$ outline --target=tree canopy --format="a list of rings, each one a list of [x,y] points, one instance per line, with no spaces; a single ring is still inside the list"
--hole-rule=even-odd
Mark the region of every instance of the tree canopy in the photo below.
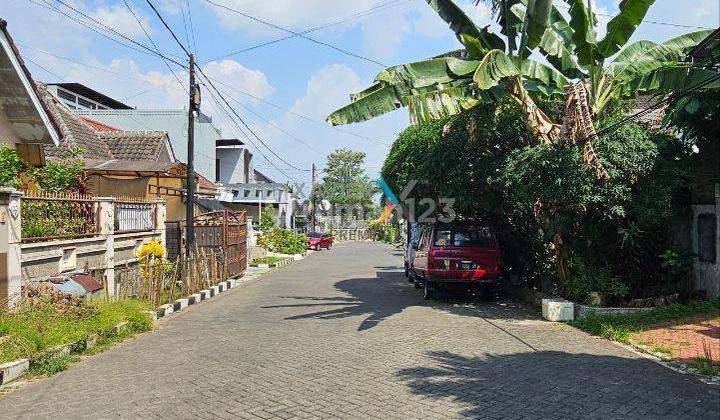
[[[364,171],[363,165],[366,154],[362,152],[345,149],[337,149],[328,156],[322,181],[317,187],[317,196],[319,200],[327,200],[333,204],[371,206],[373,197],[377,192],[377,188]]]

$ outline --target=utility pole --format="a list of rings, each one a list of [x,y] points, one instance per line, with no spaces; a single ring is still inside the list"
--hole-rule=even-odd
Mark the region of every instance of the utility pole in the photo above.
[[[311,204],[312,212],[311,210],[312,228],[312,232],[316,232],[316,167],[314,163],[312,165],[311,192]]]
[[[186,257],[190,257],[193,251],[195,239],[194,230],[195,185],[194,170],[194,112],[199,110],[200,101],[195,82],[195,63],[194,54],[189,54],[189,99],[188,122],[187,164],[186,197],[186,230],[185,251]]]

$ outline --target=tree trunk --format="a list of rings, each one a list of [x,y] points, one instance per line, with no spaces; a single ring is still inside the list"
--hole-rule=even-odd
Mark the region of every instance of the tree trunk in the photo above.
[[[550,118],[537,106],[535,102],[523,86],[519,78],[516,77],[507,79],[505,87],[518,104],[523,120],[529,131],[538,143],[547,144],[551,144],[555,142],[560,132],[561,126],[552,122]]]
[[[609,178],[609,175],[598,158],[591,143],[597,138],[597,133],[594,127],[594,114],[588,100],[588,94],[587,85],[581,81],[573,85],[568,90],[565,114],[562,127],[559,134],[558,141],[561,144],[574,144],[579,143],[583,148],[583,162],[588,165],[594,168],[598,179],[605,180]]]

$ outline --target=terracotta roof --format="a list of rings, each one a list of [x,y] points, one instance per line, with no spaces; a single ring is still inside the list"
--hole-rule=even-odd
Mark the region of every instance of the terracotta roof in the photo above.
[[[652,110],[643,114],[637,118],[637,122],[651,129],[658,129],[662,126],[662,122],[667,110],[667,105],[665,104],[658,108]],[[662,99],[656,96],[650,95],[639,95],[635,98],[633,107],[630,112],[631,115],[644,110],[654,105]]]
[[[198,173],[196,173],[198,180],[198,188],[201,190],[216,192],[217,192],[218,188],[218,186],[217,185]]]
[[[103,123],[90,118],[86,116],[79,116],[84,122],[91,126],[94,130],[99,132],[108,131],[119,131],[119,129],[115,127],[110,126]]]
[[[123,160],[140,160],[157,161],[167,143],[167,133],[163,131],[129,131],[119,130],[117,131],[103,131],[98,133],[101,139],[107,143],[115,158]]]
[[[61,138],[59,147],[45,147],[45,154],[49,157],[63,157],[69,149],[78,148],[84,149],[83,156],[85,159],[102,160],[109,160],[115,158],[107,144],[99,137],[97,132],[88,124],[75,115],[66,107],[58,101],[47,91],[45,86],[39,83],[36,85],[41,94],[41,99],[49,109],[51,115],[60,128]]]
[[[185,164],[174,162],[158,162],[143,160],[116,160],[86,160],[85,165],[85,170],[91,173],[108,172],[112,172],[134,174],[140,174],[143,176],[153,176],[158,173],[164,176],[179,177],[184,177],[187,172]]]

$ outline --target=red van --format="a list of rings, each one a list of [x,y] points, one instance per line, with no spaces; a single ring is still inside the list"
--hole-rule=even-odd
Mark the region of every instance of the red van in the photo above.
[[[489,227],[480,223],[469,221],[461,221],[450,224],[436,223],[432,228],[424,231],[418,243],[413,263],[413,273],[416,282],[422,282],[425,299],[430,299],[440,290],[452,287],[475,288],[482,293],[485,298],[492,298],[503,269],[502,256],[497,239]]]

